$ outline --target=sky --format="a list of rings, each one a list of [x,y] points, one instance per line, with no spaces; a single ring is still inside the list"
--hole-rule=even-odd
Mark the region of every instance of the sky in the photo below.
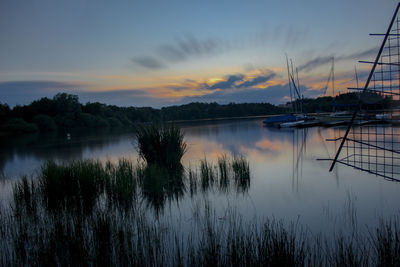
[[[28,104],[42,97],[51,97],[60,92],[78,95],[81,103],[98,102],[120,106],[149,106],[157,108],[194,102],[215,102],[222,103],[264,102],[280,104],[290,100],[286,56],[298,74],[301,93],[304,97],[314,97],[345,92],[356,83],[356,72],[361,86],[365,81],[371,66],[358,63],[359,60],[374,61],[383,37],[373,37],[368,34],[385,32],[398,2],[393,0],[293,0],[235,1],[203,0],[199,1],[151,0],[142,1],[132,0],[0,0],[0,103],[6,103],[11,106]],[[334,85],[327,83],[332,67],[334,57]]]

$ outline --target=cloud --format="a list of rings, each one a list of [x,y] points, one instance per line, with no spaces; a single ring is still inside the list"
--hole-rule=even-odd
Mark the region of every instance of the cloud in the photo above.
[[[275,77],[276,77],[276,73],[272,72],[273,71],[268,71],[268,74],[260,75],[253,78],[247,79],[245,74],[238,74],[228,75],[224,81],[221,81],[214,84],[210,86],[206,85],[206,89],[212,90],[221,89],[223,90],[228,89],[234,89],[251,88],[258,85],[262,84],[270,80]]]
[[[198,90],[202,91],[207,90],[228,90],[247,89],[251,89],[256,86],[261,85],[267,82],[278,75],[273,71],[263,69],[265,70],[259,70],[259,72],[263,73],[256,76],[252,75],[250,79],[248,74],[241,73],[231,74],[226,76],[221,80],[215,83],[209,83],[186,79],[182,82],[177,84],[171,85],[166,86],[165,88],[176,91],[193,90]]]
[[[373,57],[375,58],[377,54],[378,50],[378,48],[376,47],[374,48],[368,49],[363,51],[354,53],[340,57],[339,58],[340,60],[351,59],[356,59],[361,60],[364,58],[369,58]]]
[[[210,56],[215,54],[221,50],[220,44],[218,41],[209,39],[209,40],[200,41],[191,35],[187,35],[181,39],[177,39],[175,44],[163,45],[159,47],[158,51],[161,57],[170,62],[178,62],[183,61],[191,57]]]
[[[155,58],[150,56],[143,56],[139,57],[136,57],[131,59],[132,61],[133,62],[145,68],[152,69],[161,69],[167,67],[162,62]]]
[[[0,92],[2,96],[0,101],[3,101],[11,106],[28,104],[37,99],[44,97],[51,97],[60,92],[76,93],[78,89],[83,88],[88,85],[83,83],[77,82],[67,82],[45,81],[9,81],[7,82],[0,82]]]
[[[297,26],[287,26],[279,25],[272,34],[263,29],[254,35],[240,36],[239,38],[227,40],[211,38],[203,39],[196,38],[193,34],[186,34],[174,39],[174,41],[158,45],[154,49],[147,54],[133,57],[132,62],[144,68],[155,70],[170,66],[169,65],[187,61],[194,58],[210,57],[228,52],[234,50],[240,50],[257,47],[264,47],[267,43],[278,42],[285,47],[291,48],[294,47],[307,38],[308,28],[300,28]]]
[[[144,89],[140,90],[136,89],[97,91],[81,91],[89,85],[81,83],[75,82],[36,81],[11,81],[9,82],[0,82],[0,93],[1,97],[0,102],[5,103],[12,107],[18,105],[24,105],[29,104],[33,101],[45,97],[52,98],[58,93],[64,92],[71,94],[78,95],[80,103],[93,102],[97,102],[120,106],[155,106],[160,107],[168,102],[164,100],[152,97],[149,93],[149,89]]]
[[[47,91],[49,90],[53,90],[59,88],[71,88],[81,85],[78,83],[68,82],[46,81],[10,81],[6,82],[0,82],[0,90],[4,93],[12,91],[20,93],[26,93],[38,90],[39,89]]]
[[[355,59],[360,60],[364,58],[375,56],[378,50],[377,48],[371,48],[363,51],[361,51],[345,55],[334,57],[334,55],[326,56],[320,56],[313,59],[298,67],[298,70],[301,71],[309,72],[323,65],[331,63],[333,57],[335,60],[335,62]]]
[[[205,83],[201,83],[196,81],[192,79],[186,79],[182,82],[174,85],[168,85],[164,87],[175,91],[179,91],[195,89],[205,89],[209,86]]]
[[[166,65],[180,62],[185,61],[191,58],[201,57],[205,56],[207,57],[212,56],[221,52],[224,50],[223,47],[222,42],[215,40],[211,39],[203,40],[199,40],[192,35],[187,35],[176,39],[174,43],[161,45],[154,51],[153,55],[147,55],[135,57],[131,61],[142,67],[149,69],[160,69],[168,66]]]
[[[276,77],[276,75],[275,73],[271,73],[267,75],[261,75],[256,77],[252,79],[250,79],[238,85],[238,88],[243,88],[252,87],[266,82],[275,77]]]
[[[259,89],[261,88],[242,89],[222,91],[216,91],[206,95],[202,96],[186,97],[179,101],[180,103],[199,102],[217,102],[222,104],[226,104],[231,102],[238,103],[264,103],[266,102],[274,104],[284,103],[286,102],[286,98],[289,94],[289,88],[288,83],[284,85],[276,85],[265,88]],[[308,88],[301,86],[301,91],[308,92]]]
[[[318,57],[313,59],[298,67],[298,70],[301,71],[305,70],[304,71],[308,72],[318,67],[326,64],[332,62],[332,60],[333,56],[326,56],[324,57]]]
[[[124,89],[122,90],[116,90],[98,91],[82,92],[78,94],[81,103],[92,102],[97,102],[104,103],[112,105],[129,107],[130,106],[140,107],[147,106],[160,106],[165,102],[161,99],[156,98],[152,97],[146,89],[140,89],[142,90],[134,89]]]
[[[210,90],[221,89],[231,89],[236,87],[235,83],[241,81],[242,81],[245,76],[242,74],[239,74],[235,75],[229,75],[225,81],[218,82],[211,86],[209,86],[206,88]]]

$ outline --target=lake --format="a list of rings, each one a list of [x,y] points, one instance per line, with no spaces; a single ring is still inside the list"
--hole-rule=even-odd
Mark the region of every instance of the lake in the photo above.
[[[245,119],[181,124],[188,147],[182,164],[187,168],[198,168],[200,160],[206,159],[215,164],[221,155],[234,156],[243,155],[250,163],[250,184],[247,190],[223,192],[219,190],[211,190],[191,196],[187,193],[182,198],[166,203],[161,214],[168,217],[177,215],[184,220],[189,219],[196,203],[210,202],[218,215],[222,219],[227,208],[234,208],[238,214],[244,218],[272,218],[289,222],[298,222],[313,232],[329,232],[346,231],[355,227],[368,230],[377,225],[380,219],[389,219],[399,215],[400,183],[389,181],[377,176],[338,163],[333,171],[329,173],[330,161],[318,161],[319,158],[331,158],[335,155],[337,144],[325,140],[343,136],[345,128],[327,128],[317,127],[305,129],[281,129],[264,127],[261,119]],[[80,159],[96,159],[116,162],[122,157],[135,161],[139,158],[135,146],[135,140],[132,133],[107,133],[97,132],[84,134],[72,133],[71,137],[52,135],[44,136],[38,135],[2,140],[0,156],[0,172],[2,176],[0,186],[1,198],[4,204],[11,195],[12,184],[24,175],[30,176],[37,171],[44,162],[50,159],[62,162]]]

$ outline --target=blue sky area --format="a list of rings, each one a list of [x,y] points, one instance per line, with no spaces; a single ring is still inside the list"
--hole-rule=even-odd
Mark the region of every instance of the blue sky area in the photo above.
[[[27,104],[41,97],[53,97],[56,93],[65,92],[78,95],[81,102],[99,102],[124,106],[145,106],[160,107],[197,101],[226,103],[233,102],[267,102],[278,104],[290,100],[287,82],[286,53],[298,69],[302,93],[306,97],[323,96],[333,56],[335,60],[335,93],[345,92],[346,88],[354,85],[354,70],[356,66],[361,83],[365,78],[370,66],[359,65],[358,60],[373,60],[381,41],[381,37],[372,37],[368,34],[385,32],[398,2],[390,0],[351,0],[323,1],[319,0],[249,1],[174,1],[170,1],[40,0],[1,0],[0,5],[0,102],[7,103],[11,106]],[[328,88],[326,94],[333,94],[332,88]]]

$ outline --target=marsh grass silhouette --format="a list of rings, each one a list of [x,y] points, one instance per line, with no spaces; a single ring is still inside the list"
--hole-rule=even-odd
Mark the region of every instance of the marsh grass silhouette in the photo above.
[[[206,158],[200,161],[200,170],[201,188],[203,192],[205,192],[209,190],[213,186],[216,179],[216,174],[214,166],[213,167],[212,163],[208,162]]]
[[[246,192],[248,189],[250,185],[250,170],[249,163],[241,154],[240,156],[234,157],[232,163],[232,167],[234,174],[235,182],[237,190],[241,192]]]
[[[153,216],[152,209],[159,213],[167,202],[183,196],[189,186],[192,195],[196,194],[196,186],[200,185],[207,165],[207,172],[211,170],[215,182],[211,188],[219,189],[226,179],[230,185],[226,188],[236,189],[237,179],[251,179],[246,158],[221,156],[216,166],[204,159],[202,169],[200,161],[199,169],[192,168],[177,174],[181,177],[171,177],[172,173],[156,165],[138,164],[122,159],[115,163],[84,160],[72,162],[68,164],[46,163],[36,177],[22,179],[15,183],[9,209],[0,207],[0,266],[97,266],[101,265],[178,266],[364,266],[397,266],[399,261],[400,231],[397,218],[382,223],[367,236],[355,238],[358,233],[353,233],[350,238],[339,234],[333,241],[327,241],[320,237],[315,237],[297,222],[293,223],[266,219],[244,218],[233,208],[228,208],[221,219],[208,201],[194,208],[189,232],[182,231],[179,225],[162,217]],[[141,205],[145,199],[154,209]],[[59,194],[57,200],[57,195],[49,190],[53,190]],[[184,184],[175,184],[180,180]]]
[[[99,161],[86,160],[84,161],[74,161],[65,165],[59,165],[52,161],[45,163],[42,167],[41,174],[39,178],[39,185],[42,192],[43,200],[46,206],[49,210],[53,210],[57,212],[60,208],[68,208],[90,213],[98,197],[101,193],[103,191],[107,175],[102,165]]]
[[[177,126],[165,124],[163,125],[153,124],[139,126],[136,132],[137,143],[139,155],[145,160],[148,165],[157,165],[165,168],[169,170],[175,171],[182,168],[181,160],[186,151],[187,146],[184,140],[184,135],[181,129]]]

